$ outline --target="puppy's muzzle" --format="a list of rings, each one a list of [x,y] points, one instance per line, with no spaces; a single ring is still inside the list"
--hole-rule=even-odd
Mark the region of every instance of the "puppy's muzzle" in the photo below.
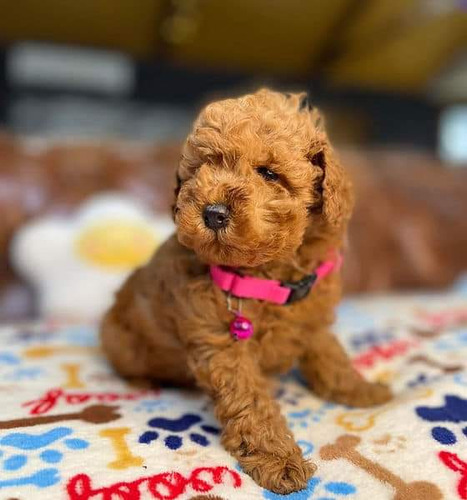
[[[221,204],[214,204],[212,205],[208,205],[204,208],[203,213],[203,219],[206,227],[215,231],[219,230],[226,227],[228,225],[230,212],[228,206]]]

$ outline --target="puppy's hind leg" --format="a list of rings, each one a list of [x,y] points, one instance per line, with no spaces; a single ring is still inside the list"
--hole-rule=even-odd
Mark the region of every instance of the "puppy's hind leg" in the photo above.
[[[133,385],[147,387],[151,386],[155,382],[160,382],[188,386],[193,385],[194,381],[187,367],[186,356],[182,349],[173,346],[169,346],[157,342],[157,334],[153,335],[155,341],[151,342],[135,328],[125,325],[114,311],[110,310],[104,318],[101,325],[101,344],[115,370],[122,376],[128,379]]]
[[[128,326],[124,325],[118,316],[113,310],[110,310],[103,319],[100,330],[101,336],[101,344],[108,357],[116,371],[121,375],[128,378],[142,378],[149,376],[149,351],[146,344],[137,332],[132,331]]]
[[[390,400],[392,396],[390,389],[382,384],[368,382],[360,375],[352,365],[351,361],[335,336],[327,330],[320,330],[310,334],[305,353],[301,360],[300,365],[302,373],[314,392],[319,396],[327,400],[355,407],[366,407],[381,404]]]

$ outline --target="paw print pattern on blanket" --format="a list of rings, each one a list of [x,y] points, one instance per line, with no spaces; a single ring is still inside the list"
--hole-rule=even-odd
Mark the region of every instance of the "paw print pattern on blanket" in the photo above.
[[[205,434],[217,436],[220,432],[220,428],[202,423],[202,417],[195,414],[185,414],[178,418],[172,419],[159,417],[149,420],[148,425],[153,428],[158,430],[144,432],[139,438],[140,443],[150,444],[153,441],[159,439],[159,431],[165,431],[170,433],[164,439],[164,443],[166,447],[172,450],[176,450],[182,447],[184,440],[184,436],[189,430],[188,437],[190,441],[204,447],[210,444],[209,438]],[[201,430],[192,430],[198,426]]]
[[[167,410],[173,406],[174,406],[174,402],[169,400],[167,398],[163,399],[146,399],[139,401],[137,405],[134,407],[134,411],[138,413],[142,412],[145,413],[152,413],[156,411],[156,410],[163,411]]]
[[[309,394],[303,390],[292,389],[289,387],[285,387],[283,386],[278,388],[275,394],[275,399],[281,403],[281,404],[293,406],[297,406],[302,399],[306,397]]]
[[[451,352],[456,351],[460,349],[465,349],[467,346],[467,330],[461,330],[460,332],[444,337],[437,341],[434,345],[434,349],[438,351],[445,352]]]
[[[353,335],[350,339],[350,344],[352,348],[355,352],[359,352],[364,350],[378,345],[382,343],[387,343],[395,339],[395,335],[391,329],[381,330],[372,329],[358,334]]]
[[[453,422],[458,423],[467,421],[467,400],[455,395],[445,395],[445,404],[440,407],[429,407],[421,406],[416,408],[416,412],[418,416],[427,421],[434,422]]]
[[[11,382],[16,382],[28,380],[34,380],[46,374],[46,371],[42,368],[35,366],[25,366],[18,354],[5,350],[0,352],[0,381]]]
[[[302,440],[297,440],[297,443],[300,447],[302,451],[304,457],[308,457],[313,451],[314,449],[314,445],[310,441]]]
[[[427,385],[429,382],[433,380],[428,377],[425,373],[420,373],[416,375],[416,377],[408,381],[406,385],[410,388],[414,388]]]
[[[3,365],[12,366],[20,364],[20,359],[14,354],[10,352],[6,351],[0,351],[0,365]]]
[[[48,431],[36,434],[19,432],[10,433],[0,437],[0,466],[4,472],[0,481],[0,489],[14,486],[33,485],[39,488],[45,488],[58,483],[61,479],[58,467],[44,467],[28,475],[21,475],[14,477],[9,477],[11,472],[21,471],[26,465],[30,458],[37,456],[44,465],[58,464],[63,460],[65,452],[85,449],[90,445],[86,440],[70,437],[73,432],[70,427],[57,427]],[[13,454],[8,453],[12,448]]]
[[[336,407],[335,403],[325,402],[318,408],[314,409],[308,408],[304,410],[298,411],[292,411],[287,413],[287,421],[290,428],[293,429],[298,427],[301,428],[307,428],[313,424],[317,424],[326,416],[328,412]]]
[[[407,437],[400,435],[392,435],[388,433],[372,440],[371,439],[372,447],[372,451],[377,454],[389,454],[398,452],[400,450],[406,449]]]
[[[441,444],[446,445],[451,445],[457,443],[457,438],[455,433],[451,430],[445,427],[437,426],[432,429],[431,433],[433,438],[434,439]],[[463,427],[462,431],[465,436],[467,436],[467,427]]]
[[[417,415],[426,421],[434,423],[461,424],[467,422],[467,400],[455,395],[445,395],[445,405],[437,407],[417,407],[416,410]],[[438,452],[439,458],[443,464],[454,472],[458,474],[458,480],[457,489],[459,497],[464,500],[467,500],[467,463],[456,454],[445,451]],[[439,425],[431,428],[431,435],[434,440],[445,446],[452,446],[458,442],[458,437],[454,431],[445,426]],[[467,436],[467,426],[463,426],[461,431],[464,436]]]
[[[462,372],[460,373],[456,373],[453,377],[453,381],[458,385],[463,387],[467,387],[467,374],[466,372]]]
[[[32,366],[30,367],[19,367],[3,375],[2,379],[5,381],[14,381],[16,382],[28,380],[34,380],[39,378],[45,375],[46,371],[41,368]]]

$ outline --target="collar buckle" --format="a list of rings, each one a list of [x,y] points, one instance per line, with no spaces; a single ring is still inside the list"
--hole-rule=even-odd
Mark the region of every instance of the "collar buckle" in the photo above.
[[[315,272],[308,275],[298,281],[293,282],[291,281],[282,281],[280,286],[290,289],[290,294],[285,303],[285,305],[288,305],[304,298],[308,295],[313,285],[316,281],[318,276]]]

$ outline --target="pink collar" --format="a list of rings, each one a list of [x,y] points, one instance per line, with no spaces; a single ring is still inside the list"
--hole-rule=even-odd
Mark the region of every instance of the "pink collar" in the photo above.
[[[210,272],[212,279],[216,285],[224,291],[236,297],[262,300],[278,304],[289,304],[305,297],[310,291],[313,285],[334,271],[338,271],[342,263],[342,255],[338,252],[334,252],[334,258],[326,260],[322,263],[310,274],[298,281],[294,282],[284,282],[247,276],[242,276],[234,271],[234,269],[221,266],[210,266]]]

